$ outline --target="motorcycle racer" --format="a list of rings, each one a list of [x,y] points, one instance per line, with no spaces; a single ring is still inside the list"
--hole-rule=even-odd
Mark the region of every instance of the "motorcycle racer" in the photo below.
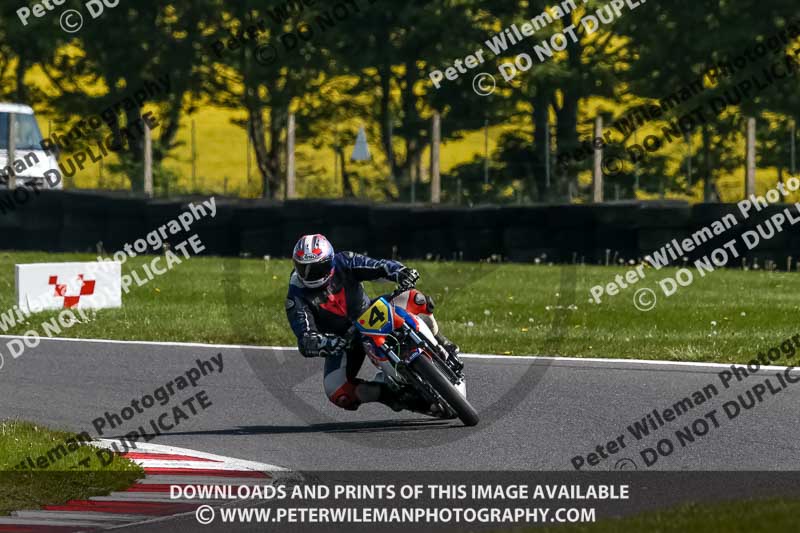
[[[394,304],[405,308],[425,321],[445,349],[454,354],[458,354],[458,347],[438,333],[438,326],[432,314],[434,301],[414,288],[420,273],[396,261],[372,258],[349,251],[336,253],[330,242],[321,234],[303,236],[297,243],[292,254],[294,269],[291,274],[285,306],[288,320],[297,339],[300,353],[307,358],[324,357],[324,389],[331,402],[344,409],[355,410],[363,403],[380,402],[397,411],[404,409],[430,414],[430,405],[423,405],[418,397],[400,397],[379,379],[369,382],[356,377],[366,356],[364,347],[358,335],[349,344],[345,338],[354,321],[372,302],[362,286],[363,281],[387,280],[406,290],[394,300]]]

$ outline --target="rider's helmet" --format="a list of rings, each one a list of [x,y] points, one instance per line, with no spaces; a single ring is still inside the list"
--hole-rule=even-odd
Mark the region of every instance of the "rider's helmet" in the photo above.
[[[302,236],[295,246],[292,257],[296,273],[304,286],[310,288],[319,288],[325,286],[331,279],[333,275],[333,267],[334,249],[330,242],[321,234]]]

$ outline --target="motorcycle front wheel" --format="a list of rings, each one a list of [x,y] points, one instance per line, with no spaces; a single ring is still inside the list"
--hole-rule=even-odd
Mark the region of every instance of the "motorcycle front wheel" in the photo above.
[[[433,388],[442,398],[455,412],[461,421],[467,426],[475,426],[479,421],[479,417],[476,411],[467,400],[449,380],[442,374],[431,360],[425,356],[419,356],[409,366],[411,370],[415,372],[422,378],[430,384]]]

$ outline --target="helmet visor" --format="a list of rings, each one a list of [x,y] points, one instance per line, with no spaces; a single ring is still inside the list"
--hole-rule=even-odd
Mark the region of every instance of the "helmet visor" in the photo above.
[[[312,283],[323,279],[329,276],[332,268],[332,257],[318,262],[302,264],[304,263],[295,262],[295,268],[297,273],[301,280]]]

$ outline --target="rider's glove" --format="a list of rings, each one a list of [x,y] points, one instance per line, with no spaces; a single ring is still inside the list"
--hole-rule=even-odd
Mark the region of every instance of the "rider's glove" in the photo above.
[[[339,336],[331,334],[322,334],[314,332],[308,332],[302,338],[300,342],[301,353],[307,358],[318,357],[327,357],[338,353],[345,350],[347,343],[345,339]]]
[[[414,288],[420,276],[417,270],[405,267],[395,273],[395,280],[399,288],[406,290]]]

